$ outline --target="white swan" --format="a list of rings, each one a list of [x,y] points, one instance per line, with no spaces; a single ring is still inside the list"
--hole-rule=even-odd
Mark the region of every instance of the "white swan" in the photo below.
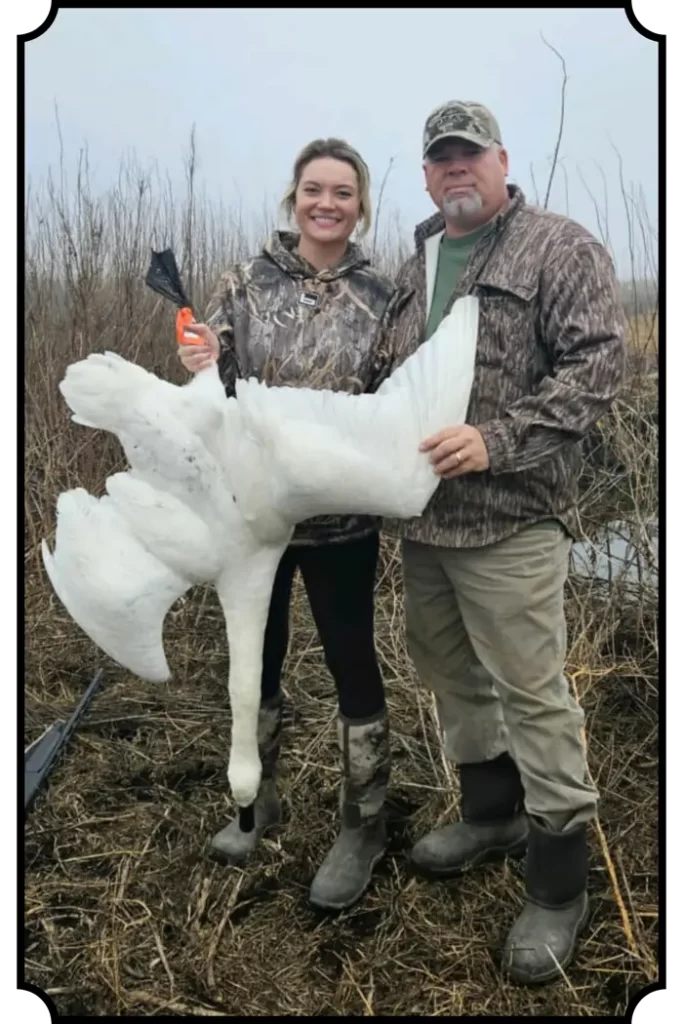
[[[106,496],[96,499],[80,488],[59,495],[54,555],[43,540],[43,560],[54,591],[78,625],[112,659],[147,681],[164,681],[171,677],[163,648],[163,621],[172,604],[195,583],[214,583],[225,616],[230,657],[229,684],[232,724],[228,779],[235,802],[243,809],[254,801],[262,774],[256,739],[263,642],[274,576],[297,522],[322,513],[363,513],[403,519],[421,514],[440,481],[418,443],[445,425],[465,422],[474,372],[479,310],[477,298],[469,295],[459,300],[432,336],[385,381],[376,394],[355,396],[329,391],[270,387],[253,380],[237,381],[236,398],[227,399],[215,364],[178,388],[113,354],[93,355],[69,367],[60,388],[77,422],[117,434],[132,469],[106,479]]]

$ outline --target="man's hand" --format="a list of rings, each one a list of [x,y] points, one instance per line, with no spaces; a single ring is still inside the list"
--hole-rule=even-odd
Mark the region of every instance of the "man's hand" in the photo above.
[[[448,427],[426,439],[420,446],[420,451],[431,453],[430,458],[436,472],[444,479],[449,479],[473,472],[481,472],[489,468],[490,462],[487,448],[482,436],[476,428],[466,425],[454,427]]]

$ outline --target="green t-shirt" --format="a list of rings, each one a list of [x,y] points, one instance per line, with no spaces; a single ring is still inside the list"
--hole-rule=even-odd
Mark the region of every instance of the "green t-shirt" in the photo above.
[[[425,339],[429,338],[441,321],[444,308],[455,288],[462,272],[473,249],[490,225],[487,224],[464,237],[452,238],[442,235],[439,247],[437,271],[432,303],[427,323]]]

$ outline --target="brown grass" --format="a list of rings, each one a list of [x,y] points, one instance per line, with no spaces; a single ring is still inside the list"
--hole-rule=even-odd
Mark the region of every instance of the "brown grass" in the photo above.
[[[330,917],[316,913],[307,902],[307,888],[335,833],[339,771],[334,739],[335,693],[300,584],[295,586],[290,647],[283,683],[288,709],[280,775],[287,821],[245,870],[219,867],[205,856],[206,841],[231,815],[226,774],[230,722],[224,625],[214,592],[199,587],[170,614],[165,643],[175,680],[166,687],[146,685],[106,661],[107,682],[26,823],[25,978],[52,995],[61,1015],[175,1016],[266,1015],[620,1015],[641,986],[658,975],[658,689],[657,592],[642,573],[629,590],[622,579],[603,583],[572,574],[567,590],[570,647],[566,671],[586,712],[589,765],[602,794],[599,822],[591,837],[591,921],[568,977],[537,992],[501,982],[496,953],[523,900],[522,864],[486,869],[457,882],[431,883],[412,877],[405,855],[417,835],[458,814],[458,781],[441,755],[430,698],[418,684],[404,646],[402,577],[395,547],[386,541],[377,589],[377,640],[393,724],[389,851],[364,899],[350,911]],[[56,388],[67,364],[93,350],[113,349],[174,380],[182,379],[173,354],[173,312],[142,286],[151,240],[172,244],[182,261],[184,228],[191,222],[195,246],[184,273],[200,303],[220,267],[251,247],[239,220],[194,199],[193,212],[129,173],[117,193],[92,197],[85,173],[75,193],[58,187],[31,200],[26,299],[26,742],[69,711],[102,658],[54,598],[40,563],[39,540],[52,537],[56,496],[78,483],[100,494],[105,476],[123,464],[114,439],[73,426]],[[589,439],[582,493],[583,526],[591,537],[615,515],[642,526],[658,515],[656,384],[636,361],[627,391]],[[644,561],[651,543],[643,531],[635,554]],[[397,258],[389,251],[378,255],[387,267]]]
[[[659,316],[656,310],[647,315],[640,315],[629,318],[628,331],[628,339],[630,347],[640,352],[650,353],[656,358],[658,354],[659,324]]]

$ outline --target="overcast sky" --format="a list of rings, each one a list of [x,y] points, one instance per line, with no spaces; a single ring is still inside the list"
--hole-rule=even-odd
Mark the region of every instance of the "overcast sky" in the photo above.
[[[604,206],[601,167],[609,185],[609,226],[613,250],[622,272],[628,272],[628,228],[620,191],[617,149],[621,155],[626,187],[643,193],[652,225],[658,220],[657,165],[657,46],[634,31],[622,9],[372,9],[62,9],[46,34],[26,45],[26,129],[27,173],[38,181],[60,156],[54,109],[57,103],[67,161],[87,142],[98,188],[113,180],[124,152],[133,150],[144,165],[154,163],[180,183],[191,126],[195,122],[201,175],[210,193],[255,212],[278,203],[298,149],[315,136],[342,135],[361,151],[371,168],[375,195],[392,156],[395,160],[385,190],[386,209],[397,210],[406,232],[434,210],[424,189],[420,144],[424,118],[436,105],[450,98],[475,99],[488,105],[498,119],[510,158],[510,177],[534,200],[530,165],[543,200],[559,121],[562,68],[556,56],[544,46],[540,33],[564,55],[568,71],[565,128],[560,155],[567,173],[570,215],[598,233],[593,204],[582,183],[579,171]],[[565,176],[558,170],[549,205],[567,213]]]

